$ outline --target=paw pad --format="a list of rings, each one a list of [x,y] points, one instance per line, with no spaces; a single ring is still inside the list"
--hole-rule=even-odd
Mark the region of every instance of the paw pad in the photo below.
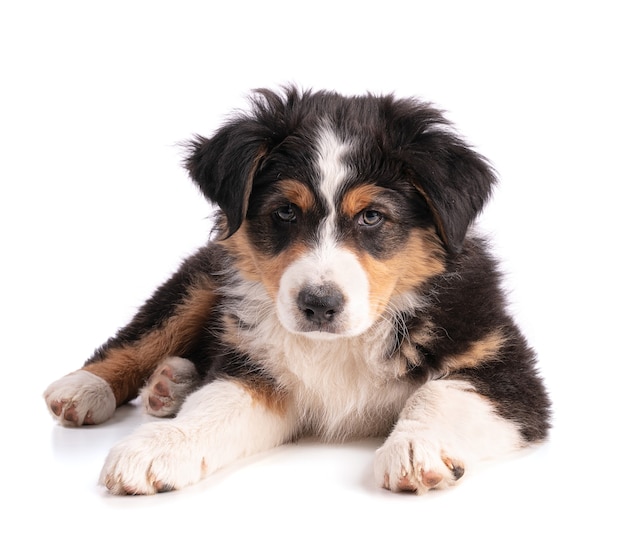
[[[176,415],[187,395],[195,389],[199,382],[199,376],[192,362],[179,357],[170,357],[155,371],[141,392],[145,410],[148,414],[159,417],[171,417]]]

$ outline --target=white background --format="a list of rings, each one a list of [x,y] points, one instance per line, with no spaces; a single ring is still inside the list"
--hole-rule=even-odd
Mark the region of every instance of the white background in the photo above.
[[[626,48],[620,2],[498,2],[342,1],[102,2],[36,2],[6,0],[0,7],[0,141],[1,333],[4,422],[2,429],[2,523],[16,534],[30,533],[34,526],[65,534],[198,533],[262,533],[471,534],[626,533],[624,518],[624,296],[622,251],[624,244],[624,55]],[[541,367],[555,404],[552,440],[538,449],[467,476],[456,490],[420,496],[390,494],[373,486],[372,461],[377,441],[325,446],[312,441],[287,446],[238,464],[189,489],[152,497],[110,497],[95,482],[108,448],[143,420],[136,406],[124,408],[110,424],[76,430],[59,428],[47,414],[41,395],[48,383],[76,368],[131,315],[156,286],[174,271],[182,258],[204,242],[210,228],[209,209],[184,174],[178,143],[196,133],[210,135],[232,108],[244,106],[248,89],[287,83],[351,93],[394,91],[435,101],[500,172],[501,183],[480,224],[503,259],[514,312],[540,356]]]

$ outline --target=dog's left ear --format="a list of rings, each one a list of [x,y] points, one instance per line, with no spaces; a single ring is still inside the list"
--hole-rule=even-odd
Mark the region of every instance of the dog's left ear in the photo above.
[[[468,228],[478,215],[488,199],[496,179],[495,173],[489,163],[481,156],[465,145],[455,136],[443,133],[446,139],[435,142],[423,159],[416,179],[416,187],[424,197],[431,210],[440,236],[449,251],[454,254],[461,252]]]
[[[269,150],[267,136],[260,124],[250,118],[239,118],[223,126],[210,140],[198,135],[188,143],[189,152],[185,163],[191,177],[202,193],[209,201],[218,205],[226,218],[227,229],[222,229],[222,238],[226,238],[238,230],[246,215],[254,177],[260,163]]]
[[[433,217],[439,235],[450,254],[457,254],[462,251],[467,230],[484,206],[496,181],[496,176],[489,162],[467,145],[454,131],[441,112],[427,104],[411,101],[402,101],[395,104],[394,131],[398,137],[393,141],[398,155],[402,159],[415,186],[427,202]]]

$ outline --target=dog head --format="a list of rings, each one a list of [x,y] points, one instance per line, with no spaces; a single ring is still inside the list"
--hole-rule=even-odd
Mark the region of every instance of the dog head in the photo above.
[[[210,138],[196,137],[191,143],[186,167],[204,195],[219,207],[218,226],[222,239],[238,260],[238,269],[248,278],[260,280],[276,303],[278,318],[289,331],[319,337],[352,336],[366,331],[389,307],[393,298],[415,290],[431,277],[445,271],[447,257],[461,253],[466,231],[485,203],[495,179],[489,164],[454,133],[438,109],[416,100],[374,96],[346,97],[330,92],[300,92],[290,87],[282,94],[261,89],[253,95],[251,112],[234,117]]]

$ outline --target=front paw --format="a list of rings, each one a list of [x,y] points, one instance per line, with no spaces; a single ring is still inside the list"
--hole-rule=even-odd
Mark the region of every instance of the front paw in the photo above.
[[[182,430],[173,422],[156,422],[142,425],[133,435],[119,443],[111,450],[106,460],[100,476],[100,481],[111,493],[119,495],[148,495],[181,488],[199,481],[206,473],[206,463],[193,438]]]
[[[450,456],[449,445],[444,445],[431,432],[415,429],[409,426],[404,429],[395,429],[381,448],[377,450],[375,461],[375,477],[378,485],[392,491],[408,491],[422,494],[431,489],[441,489],[454,484],[463,476],[465,469],[463,462],[459,460],[457,456]]]
[[[112,389],[104,379],[84,370],[79,370],[61,378],[49,386],[44,393],[46,403],[52,415],[64,426],[80,426],[84,424],[99,424],[109,419],[114,413],[116,406],[116,401]]]

